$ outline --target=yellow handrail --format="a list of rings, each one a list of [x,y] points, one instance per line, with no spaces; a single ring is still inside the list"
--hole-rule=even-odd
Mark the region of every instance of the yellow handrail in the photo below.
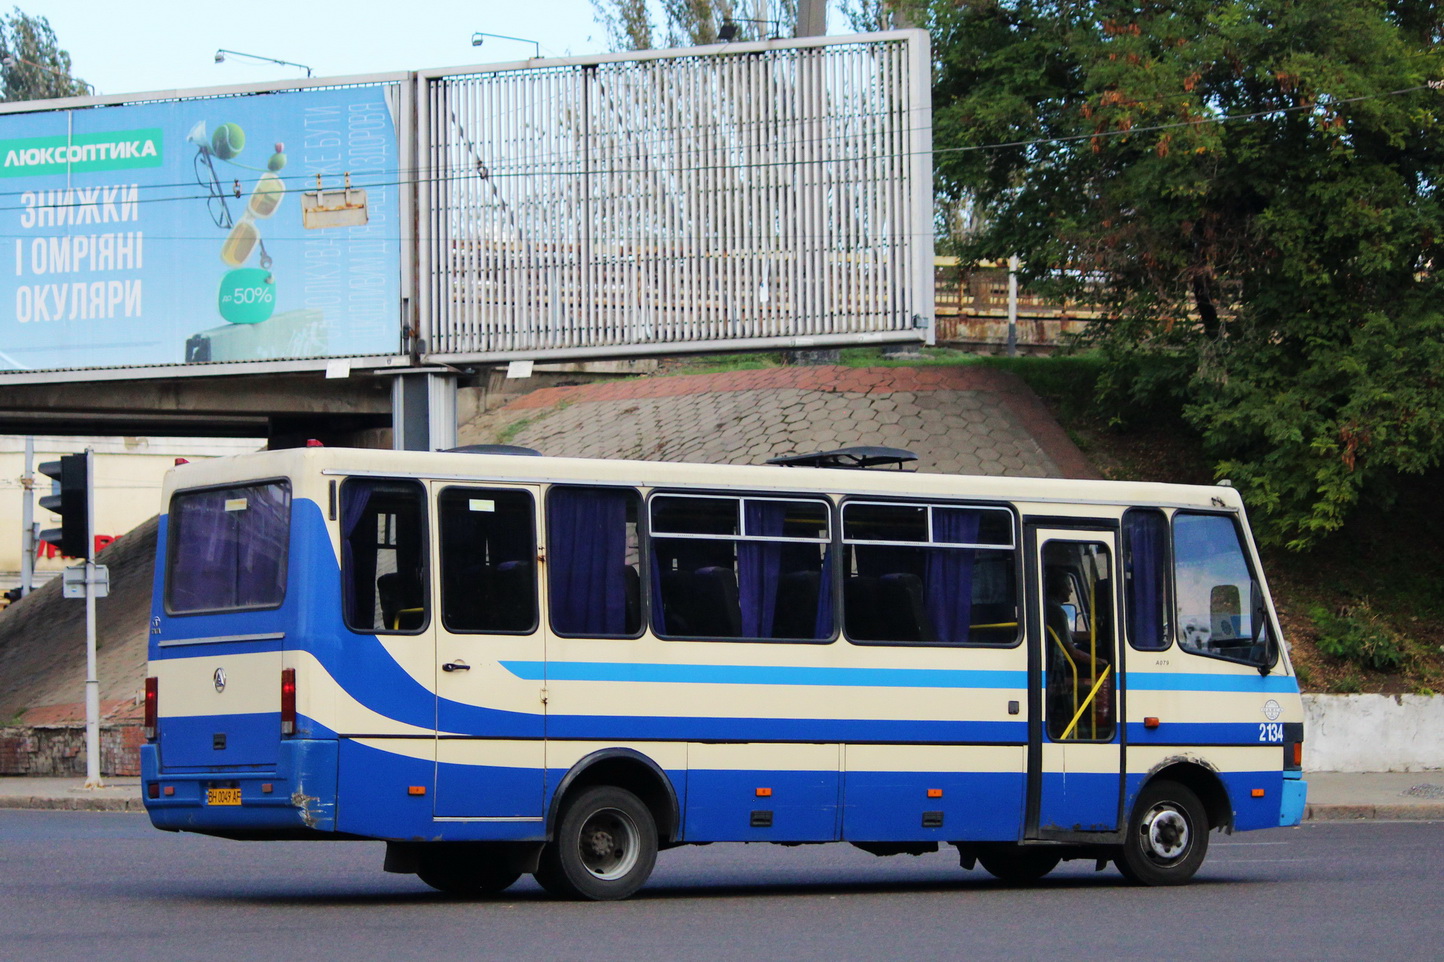
[[[1067,740],[1075,728],[1084,711],[1089,708],[1111,670],[1111,664],[1101,672],[1089,693],[1077,710],[1069,724],[1065,729],[1059,740]],[[1096,738],[1096,714],[1094,720],[1094,730]]]

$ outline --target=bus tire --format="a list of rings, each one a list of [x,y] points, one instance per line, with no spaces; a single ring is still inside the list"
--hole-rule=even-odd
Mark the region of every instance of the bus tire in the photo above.
[[[1183,785],[1167,780],[1158,780],[1145,786],[1135,803],[1123,844],[1115,862],[1121,874],[1135,884],[1153,886],[1186,884],[1201,866],[1207,851],[1209,827],[1205,810],[1195,793]]]
[[[983,869],[1000,881],[1011,884],[1030,884],[1043,878],[1057,866],[1062,858],[1045,847],[1025,846],[1006,844],[995,846],[985,846],[978,851],[978,862]]]
[[[646,882],[654,866],[659,844],[655,821],[649,809],[632,792],[609,786],[599,786],[586,789],[565,805],[552,842],[543,849],[534,878],[555,897],[585,900],[617,900],[629,897]]]
[[[500,862],[458,855],[454,853],[440,852],[423,856],[416,873],[419,879],[437,891],[460,897],[479,897],[501,893],[520,878],[521,873]]]

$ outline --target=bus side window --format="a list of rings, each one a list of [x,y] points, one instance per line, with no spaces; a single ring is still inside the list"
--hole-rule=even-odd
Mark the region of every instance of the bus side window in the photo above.
[[[638,525],[640,495],[633,489],[554,485],[547,494],[548,599],[552,628],[560,635],[600,637],[633,637],[641,628],[641,584],[639,570]]]
[[[843,506],[843,538],[846,561],[843,574],[844,624],[849,639],[860,642],[968,644],[1013,644],[1019,638],[1013,515],[1004,509],[960,505],[850,502]]]
[[[652,628],[661,637],[712,639],[741,638],[787,641],[827,641],[833,636],[830,505],[824,500],[759,496],[687,496],[661,494],[650,501]]]
[[[438,539],[440,547],[441,612],[443,627],[452,632],[528,633],[537,626],[537,596],[535,510],[532,495],[526,491],[448,486],[438,497]]]
[[[1127,637],[1132,647],[1139,650],[1154,651],[1166,649],[1170,643],[1167,609],[1168,561],[1168,521],[1163,512],[1156,509],[1128,509],[1123,518],[1123,567],[1125,594],[1125,614]]]
[[[342,516],[343,609],[347,626],[357,631],[413,633],[424,629],[429,620],[426,564],[425,497],[423,487],[413,482],[348,479],[341,488]]]

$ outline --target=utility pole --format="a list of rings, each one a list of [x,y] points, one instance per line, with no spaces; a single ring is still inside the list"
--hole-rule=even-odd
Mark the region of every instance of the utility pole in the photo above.
[[[33,588],[36,547],[33,495],[34,471],[34,438],[27,435],[25,444],[24,471],[21,481],[22,487],[22,551],[20,585],[21,597],[27,595]]]
[[[61,460],[40,464],[40,471],[58,482],[55,492],[40,499],[40,506],[60,515],[61,527],[40,532],[40,538],[57,546],[63,556],[82,559],[84,563],[67,567],[63,572],[63,598],[84,598],[86,605],[86,645],[87,671],[85,693],[87,774],[85,788],[103,788],[100,768],[99,689],[97,665],[96,599],[108,595],[108,568],[94,564],[94,491],[93,450],[88,448],[83,453],[62,456]]]

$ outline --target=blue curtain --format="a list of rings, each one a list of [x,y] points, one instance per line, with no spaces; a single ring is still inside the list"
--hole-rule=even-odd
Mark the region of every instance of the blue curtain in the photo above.
[[[1125,514],[1124,522],[1127,625],[1130,641],[1135,648],[1143,650],[1158,650],[1168,646],[1164,635],[1166,520],[1160,512],[1132,510]]]
[[[772,637],[783,549],[787,545],[782,542],[743,541],[738,543],[738,592],[741,611],[743,637],[759,638]],[[752,536],[775,537],[783,535],[787,506],[785,502],[750,500],[745,503],[745,523],[747,533]]]
[[[360,580],[368,583],[369,591],[359,591],[356,551],[352,541],[362,520],[367,516],[367,510],[372,492],[371,486],[363,482],[350,481],[342,486],[341,514],[344,597],[350,602],[347,621],[352,627],[363,628],[374,627],[376,622],[374,588],[376,575],[374,546],[365,554],[369,569]]]
[[[628,635],[626,600],[627,509],[634,494],[619,490],[557,487],[551,491],[547,502],[549,595],[553,627],[561,633],[587,635]]]
[[[972,579],[975,549],[931,547],[927,553],[924,582],[925,607],[940,642],[959,644],[969,641],[972,600]],[[935,508],[933,512],[934,539],[948,543],[977,543],[981,513],[976,511],[950,508]]]

